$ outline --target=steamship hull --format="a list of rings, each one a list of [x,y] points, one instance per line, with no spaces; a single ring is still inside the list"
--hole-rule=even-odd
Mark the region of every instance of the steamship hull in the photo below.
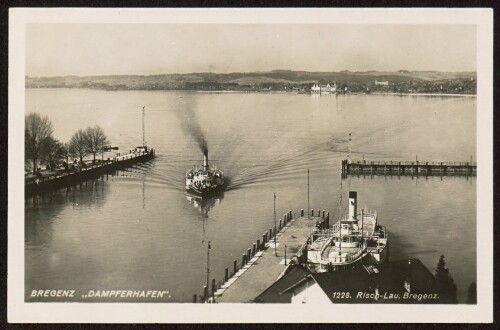
[[[224,191],[224,187],[223,186],[219,186],[207,188],[203,188],[197,187],[193,185],[186,185],[185,190],[189,193],[194,194],[198,196],[206,197],[213,196],[219,194]]]

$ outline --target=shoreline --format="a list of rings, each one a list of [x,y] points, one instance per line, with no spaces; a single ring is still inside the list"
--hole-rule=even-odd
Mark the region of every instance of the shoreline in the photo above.
[[[374,92],[370,93],[356,92],[350,92],[345,94],[341,93],[312,93],[308,92],[302,93],[293,92],[277,90],[250,91],[244,90],[216,90],[212,91],[208,90],[195,90],[173,89],[107,89],[93,88],[71,87],[25,87],[25,90],[30,89],[34,90],[41,89],[76,89],[93,90],[111,92],[133,91],[166,92],[207,93],[213,93],[217,94],[228,93],[244,93],[267,94],[283,94],[306,95],[383,95],[410,96],[429,96],[452,97],[477,97],[477,94],[461,94],[439,93],[405,93],[383,92]]]

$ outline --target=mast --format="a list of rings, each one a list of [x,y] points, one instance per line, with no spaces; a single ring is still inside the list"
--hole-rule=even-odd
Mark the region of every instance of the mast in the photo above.
[[[309,168],[307,174],[308,174],[307,179],[308,177],[308,185],[307,183],[308,191],[308,202],[307,215],[307,219],[309,219],[310,206],[309,203],[309,189],[310,191],[309,185]]]
[[[209,261],[211,246],[210,241],[208,241],[207,256],[207,260],[206,277],[206,286],[208,289],[209,285],[209,278],[210,270]]]
[[[276,229],[277,231],[276,222],[276,194],[274,191],[274,227],[275,229],[274,242],[275,256],[277,256],[276,241],[276,235],[277,237]]]
[[[352,139],[351,137],[351,133],[349,133],[348,138],[348,162],[351,163],[351,157],[350,159],[351,153],[351,143]]]
[[[142,146],[146,146],[145,137],[145,106],[143,106],[142,109]]]

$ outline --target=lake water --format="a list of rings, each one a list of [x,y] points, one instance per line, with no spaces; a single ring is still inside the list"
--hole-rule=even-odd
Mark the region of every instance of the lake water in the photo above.
[[[97,124],[103,128],[112,144],[124,152],[142,144],[142,105],[146,106],[146,139],[149,146],[155,148],[157,157],[154,161],[68,189],[25,201],[25,297],[26,301],[59,300],[30,297],[31,290],[50,289],[74,289],[79,297],[90,290],[169,290],[167,297],[147,301],[191,302],[194,294],[201,294],[205,283],[207,241],[211,241],[210,265],[212,277],[218,281],[223,278],[225,268],[232,269],[233,260],[240,262],[242,254],[273,225],[273,192],[277,194],[276,205],[279,220],[286,211],[307,209],[307,169],[310,169],[310,207],[340,213],[337,203],[339,192],[358,191],[359,206],[377,210],[380,222],[389,232],[391,261],[416,256],[433,272],[442,253],[458,288],[459,301],[464,302],[469,284],[476,279],[476,179],[463,177],[351,177],[341,182],[341,160],[346,158],[350,150],[352,159],[408,161],[467,161],[476,159],[476,99],[467,97],[372,95],[320,95],[264,93],[206,93],[143,91],[107,91],[76,89],[26,89],[26,113],[37,112],[48,116],[52,121],[56,138],[66,143],[76,130]],[[194,139],[183,131],[180,124],[190,112],[194,113],[190,123],[199,122],[208,143],[209,157],[231,180],[223,195],[202,205],[186,196],[184,189],[184,174],[192,165],[201,163],[202,155]],[[350,145],[347,140],[350,132],[352,137]]]

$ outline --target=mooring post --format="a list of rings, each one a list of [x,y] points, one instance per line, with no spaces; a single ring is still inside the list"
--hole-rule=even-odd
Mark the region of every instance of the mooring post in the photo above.
[[[325,219],[327,218],[325,218],[326,214],[324,209],[322,212],[322,218]]]
[[[247,250],[247,255],[246,253],[247,257],[247,258],[248,263],[251,259],[251,250],[249,247]]]
[[[242,254],[242,268],[246,263],[246,254]]]
[[[257,244],[255,243],[253,243],[253,248],[252,253],[254,257],[257,251]]]
[[[263,234],[262,237],[262,242],[264,246],[266,242],[266,234]]]
[[[225,268],[225,282],[227,282],[229,278],[228,268]]]
[[[274,236],[272,235],[273,231],[271,227],[269,230],[269,239],[270,239]]]
[[[301,217],[304,217],[304,209],[301,209]]]
[[[311,209],[311,216],[314,216],[314,209]]]
[[[285,213],[283,216],[283,221],[285,225],[286,225],[288,221],[287,216]]]
[[[208,299],[208,287],[206,284],[204,287],[204,293],[203,300],[206,302]]]
[[[279,223],[279,229],[280,231],[283,227],[282,226],[282,220],[280,220]]]
[[[233,274],[236,274],[237,270],[237,260],[233,260]]]
[[[257,252],[261,250],[260,240],[257,240]]]
[[[289,214],[290,220],[293,219],[293,215],[292,210],[289,210]]]

